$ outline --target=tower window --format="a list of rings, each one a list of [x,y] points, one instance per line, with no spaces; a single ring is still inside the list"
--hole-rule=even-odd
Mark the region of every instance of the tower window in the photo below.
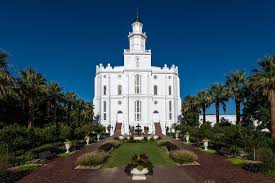
[[[122,85],[118,85],[118,86],[117,90],[118,89],[117,93],[119,94],[117,95],[122,95]]]
[[[168,89],[168,94],[171,95],[172,95],[172,87],[170,85]]]
[[[135,76],[135,94],[140,94],[141,92],[141,75],[137,74]]]
[[[103,101],[103,120],[106,120],[107,118],[107,102],[105,101]]]
[[[103,95],[107,95],[107,88],[105,84],[103,87]]]
[[[169,120],[172,120],[172,101],[169,101]]]
[[[156,85],[154,85],[154,95],[158,95],[158,86]]]
[[[137,100],[136,102],[135,100],[135,121],[141,121],[141,101]]]

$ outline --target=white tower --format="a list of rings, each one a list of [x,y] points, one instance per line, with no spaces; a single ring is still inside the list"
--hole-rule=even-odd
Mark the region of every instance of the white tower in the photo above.
[[[142,24],[140,19],[137,14],[137,16],[132,24],[132,32],[129,32],[128,38],[129,40],[129,49],[125,49],[124,52],[124,65],[126,69],[149,69],[151,66],[151,50],[146,50],[146,44],[147,38],[146,33],[142,31],[143,27],[143,24]]]

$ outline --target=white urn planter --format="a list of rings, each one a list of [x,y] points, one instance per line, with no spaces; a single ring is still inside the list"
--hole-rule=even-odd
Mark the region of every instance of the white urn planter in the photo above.
[[[154,135],[153,138],[155,140],[159,138],[159,136],[158,135]]]
[[[180,132],[180,131],[176,131],[175,136],[177,141],[179,138],[178,139]]]
[[[190,136],[191,135],[187,134],[185,136],[186,143],[190,143]]]
[[[206,150],[208,150],[209,140],[205,139],[204,141],[203,139],[204,150],[208,151]]]
[[[86,138],[86,145],[89,145],[90,139],[91,138]]]
[[[136,136],[135,135],[134,140],[136,140],[140,141],[144,139],[144,137],[142,136]]]
[[[147,136],[147,140],[151,140],[152,138],[152,136]]]
[[[101,140],[100,139],[100,135],[98,133],[97,135],[97,141]]]
[[[119,136],[119,138],[118,136],[119,140],[124,140],[124,136]]]
[[[70,153],[70,151],[69,151],[71,146],[69,142],[65,142],[65,145],[66,153]]]
[[[131,171],[132,176],[132,180],[146,180],[146,174],[148,174],[148,172],[149,172],[147,168],[143,168],[142,170],[138,170],[137,168],[133,168]]]

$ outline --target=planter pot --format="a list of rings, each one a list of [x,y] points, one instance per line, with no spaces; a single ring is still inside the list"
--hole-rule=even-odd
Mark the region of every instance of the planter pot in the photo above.
[[[69,143],[65,143],[65,145],[66,153],[70,153],[69,148],[70,150],[70,144]]]
[[[144,139],[144,137],[142,136],[136,136],[135,135],[134,140],[136,140],[140,141]]]
[[[101,140],[100,139],[100,135],[98,133],[97,137],[97,141]]]
[[[146,174],[148,174],[148,172],[149,172],[147,168],[141,169],[143,170],[138,170],[137,168],[133,168],[131,171],[132,176],[132,180],[146,180]]]
[[[155,140],[159,138],[159,136],[158,135],[154,135],[153,138]]]
[[[190,135],[185,135],[186,143],[190,143]]]
[[[86,141],[86,145],[89,145],[89,140],[91,139],[87,138]]]
[[[208,144],[209,140],[203,140],[204,150],[206,150],[207,152],[208,148]]]
[[[124,136],[119,136],[119,138],[118,136],[119,140],[124,140]]]

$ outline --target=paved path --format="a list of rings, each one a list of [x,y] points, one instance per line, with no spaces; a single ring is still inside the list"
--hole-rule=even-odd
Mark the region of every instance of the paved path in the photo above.
[[[206,180],[210,179],[215,180],[215,183],[251,183],[255,182],[268,183],[275,182],[275,178],[266,177],[249,172],[242,169],[225,161],[222,156],[216,155],[211,155],[193,148],[191,145],[184,145],[182,142],[170,139],[181,148],[192,150],[198,155],[200,166],[170,167],[159,166],[155,167],[153,176],[148,176],[146,183],[152,183],[150,182],[159,183],[201,183]],[[98,142],[98,143],[88,146],[66,158],[59,158],[50,162],[46,165],[34,171],[19,181],[21,183],[72,183],[76,182],[81,183],[124,183],[133,182],[129,176],[124,173],[124,167],[93,170],[74,170],[75,165],[74,162],[81,154],[95,150],[104,142],[102,141]],[[138,181],[138,183],[142,183],[142,181]]]

